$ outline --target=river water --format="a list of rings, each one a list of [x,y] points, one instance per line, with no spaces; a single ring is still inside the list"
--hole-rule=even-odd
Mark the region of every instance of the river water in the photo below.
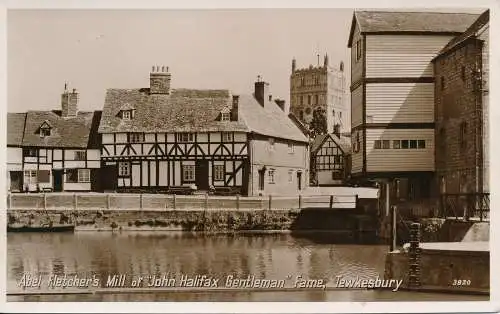
[[[282,233],[266,234],[214,234],[167,232],[126,232],[122,233],[94,232],[77,232],[73,233],[9,233],[7,237],[7,285],[8,301],[235,301],[443,301],[488,300],[488,297],[399,291],[334,288],[337,279],[370,279],[383,278],[385,257],[388,247],[384,245],[333,244],[332,235],[313,238]],[[293,287],[298,275],[308,279],[325,280],[327,289],[313,288],[273,290],[267,289],[178,289],[174,287],[155,289],[130,290],[132,279],[153,274],[179,279],[182,274],[191,278],[203,274],[210,278],[218,278],[224,283],[228,275],[244,279],[249,277],[282,280],[286,280],[286,288]],[[48,279],[53,275],[83,278],[101,278],[98,287],[56,289],[48,287]],[[106,279],[112,274],[126,274],[127,284],[125,288],[106,290]],[[19,284],[27,274],[34,278],[41,274],[42,284],[34,288],[22,288]]]

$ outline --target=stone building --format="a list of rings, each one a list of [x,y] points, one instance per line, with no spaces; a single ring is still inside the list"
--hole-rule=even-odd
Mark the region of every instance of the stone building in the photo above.
[[[254,86],[253,95],[232,95],[229,90],[171,89],[171,74],[167,68],[153,67],[150,77],[150,86],[146,88],[126,89],[107,89],[99,132],[102,136],[102,180],[105,190],[152,192],[175,190],[195,185],[198,190],[206,191],[210,188],[243,195],[276,194],[297,194],[308,185],[308,139],[286,113],[284,101],[272,99],[269,89],[269,84],[259,79]]]
[[[434,60],[434,71],[436,79],[435,88],[436,146],[436,172],[440,194],[449,194],[468,193],[472,194],[489,192],[489,126],[488,121],[489,103],[488,99],[489,79],[489,10],[483,13],[463,34],[453,39],[445,46]]]
[[[314,66],[310,65],[308,68],[297,68],[295,59],[292,60],[292,72],[290,78],[290,109],[293,114],[309,128],[313,125],[315,130],[312,135],[321,134],[346,132],[350,130],[349,121],[349,113],[347,109],[347,104],[346,81],[343,62],[340,63],[339,68],[330,67],[328,56],[325,54],[323,65]]]
[[[440,76],[434,74],[432,60],[454,38],[462,34],[477,18],[478,14],[451,13],[368,11],[354,11],[348,44],[351,51],[352,169],[352,176],[361,180],[372,179],[383,182],[382,194],[388,193],[395,202],[430,197],[435,169],[435,115],[434,104],[435,80]]]

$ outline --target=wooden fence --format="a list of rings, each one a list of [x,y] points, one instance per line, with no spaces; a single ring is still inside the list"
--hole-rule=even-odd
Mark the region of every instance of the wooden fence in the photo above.
[[[35,209],[52,210],[59,210],[63,209],[72,210],[187,210],[201,210],[214,209],[221,210],[271,209],[269,210],[286,209],[320,208],[339,209],[353,209],[357,207],[358,201],[358,195],[312,196],[279,196],[251,197],[229,196],[195,195],[186,196],[182,195],[152,194],[92,193],[24,193],[8,193],[7,208],[11,210],[31,210]]]

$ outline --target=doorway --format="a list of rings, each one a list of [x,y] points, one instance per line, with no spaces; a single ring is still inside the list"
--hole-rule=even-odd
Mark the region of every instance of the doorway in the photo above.
[[[198,189],[199,190],[208,190],[209,188],[209,161],[207,160],[196,160],[195,167],[195,182]]]
[[[22,171],[10,171],[10,191],[15,192],[20,192],[22,188],[22,179],[23,175]]]
[[[300,172],[297,172],[297,184],[298,190],[302,190],[302,172],[298,171]]]
[[[56,192],[60,192],[63,191],[63,180],[64,170],[54,170],[52,171],[53,175],[53,182],[54,188],[52,189]]]

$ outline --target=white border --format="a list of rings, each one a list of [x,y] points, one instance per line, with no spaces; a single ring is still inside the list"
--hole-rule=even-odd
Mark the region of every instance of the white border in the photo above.
[[[181,312],[232,313],[259,312],[279,313],[326,312],[341,312],[346,313],[365,312],[369,313],[380,312],[390,313],[403,312],[500,312],[499,299],[498,253],[496,250],[499,231],[491,227],[491,258],[490,268],[491,287],[490,302],[330,302],[306,302],[294,303],[254,302],[210,303],[196,302],[162,303],[129,302],[75,303],[63,302],[57,303],[5,302],[6,280],[0,280],[0,312],[121,312],[125,313],[138,312],[154,313],[159,312]],[[241,1],[221,0],[217,1],[185,0],[176,2],[137,0],[112,1],[108,0],[52,0],[40,1],[6,0],[0,8],[0,45],[0,70],[0,107],[2,111],[0,115],[0,125],[6,126],[7,79],[6,38],[6,8],[122,8],[135,9],[144,8],[185,9],[204,8],[208,9],[219,8],[388,8],[412,8],[412,2],[389,0],[370,1],[366,0],[337,1],[317,0],[300,1],[296,0],[284,1],[245,0]],[[491,9],[491,30],[490,87],[490,134],[499,134],[500,127],[493,122],[500,121],[500,110],[494,100],[499,99],[498,91],[494,86],[500,87],[499,66],[499,41],[495,31],[500,29],[499,2],[494,0],[477,0],[473,1],[459,0],[419,0],[413,8],[451,8],[482,7]],[[499,181],[495,174],[500,173],[496,157],[500,150],[498,141],[490,140],[491,170],[491,223],[496,227],[498,218],[495,205],[499,204],[496,192]],[[6,236],[5,215],[0,215],[0,232],[2,253],[6,252]],[[0,146],[6,147],[6,127],[1,127]],[[5,200],[5,180],[0,180],[0,199]],[[0,254],[0,268],[5,274],[6,254]],[[0,165],[6,165],[6,149],[2,149],[0,155]],[[6,179],[5,166],[1,166],[1,177]]]

